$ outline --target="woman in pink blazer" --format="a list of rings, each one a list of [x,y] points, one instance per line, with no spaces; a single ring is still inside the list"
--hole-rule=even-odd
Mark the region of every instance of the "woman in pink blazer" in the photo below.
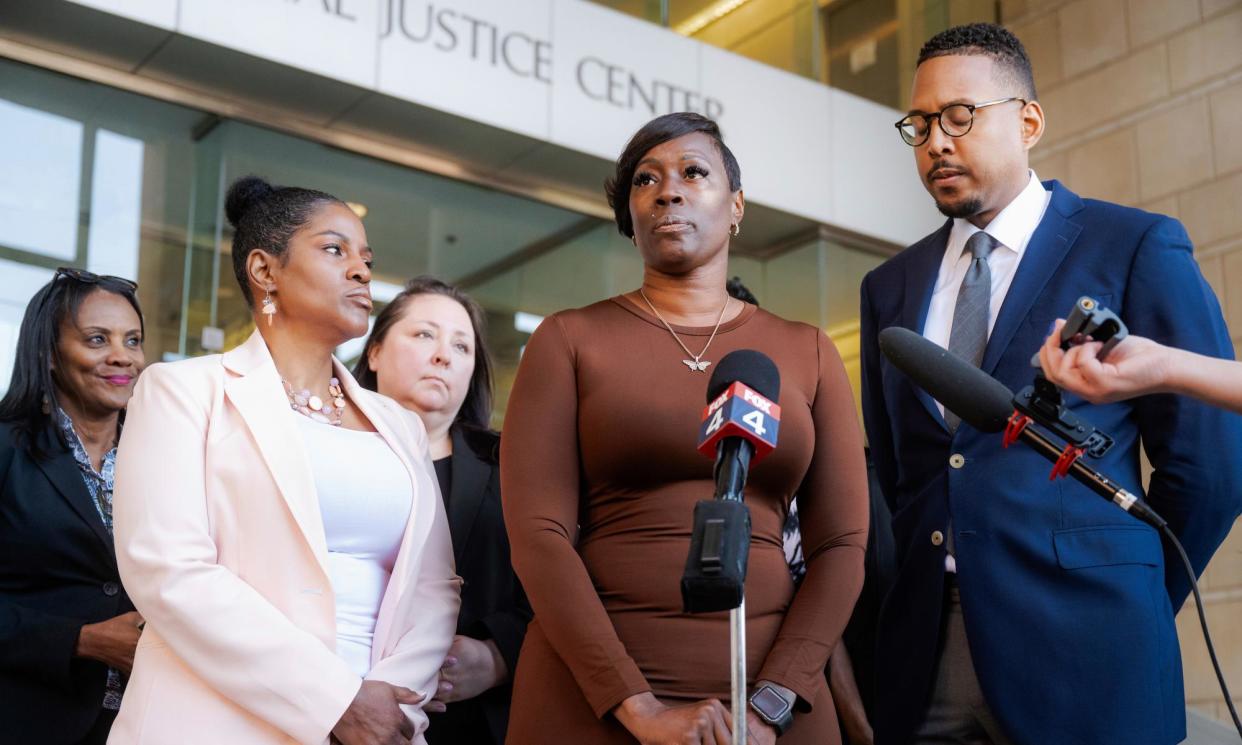
[[[321,191],[276,187],[251,176],[232,185],[225,208],[236,230],[232,250],[235,273],[255,314],[257,330],[243,345],[225,354],[148,367],[137,386],[118,451],[114,512],[118,563],[131,598],[146,620],[128,689],[109,742],[118,745],[314,744],[369,745],[422,742],[427,720],[420,705],[436,691],[438,670],[453,638],[459,600],[447,522],[430,462],[426,433],[418,417],[383,397],[362,389],[331,353],[338,344],[367,332],[371,251],[361,222],[345,204]]]

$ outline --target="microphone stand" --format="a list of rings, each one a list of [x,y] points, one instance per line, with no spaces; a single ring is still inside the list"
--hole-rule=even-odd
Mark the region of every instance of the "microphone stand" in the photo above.
[[[730,611],[731,667],[732,704],[732,745],[747,745],[747,733],[746,664],[745,600],[743,596],[742,604]]]
[[[744,581],[744,575],[741,603],[730,611],[731,685],[732,745],[747,745],[747,673]],[[743,441],[737,445],[737,460],[719,457],[716,477],[720,499],[743,502],[743,489],[754,450],[751,444]],[[716,448],[719,455],[726,446],[726,441],[722,440]],[[735,466],[722,469],[718,465],[727,463]],[[742,555],[747,555],[749,550],[748,540]]]

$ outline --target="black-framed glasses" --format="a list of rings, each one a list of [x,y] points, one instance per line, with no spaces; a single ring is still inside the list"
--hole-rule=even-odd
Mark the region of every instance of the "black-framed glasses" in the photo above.
[[[931,120],[935,119],[943,132],[950,137],[962,137],[972,129],[975,112],[979,109],[1019,100],[1025,106],[1029,101],[1019,97],[1008,97],[975,104],[956,103],[945,107],[938,112],[926,114],[918,113],[909,115],[894,124],[906,144],[916,147],[926,142],[931,132]]]
[[[137,283],[125,278],[112,275],[100,275],[81,269],[70,267],[58,267],[54,275],[53,282],[63,276],[84,284],[96,284],[104,280],[116,282],[125,286],[132,292],[137,291]]]

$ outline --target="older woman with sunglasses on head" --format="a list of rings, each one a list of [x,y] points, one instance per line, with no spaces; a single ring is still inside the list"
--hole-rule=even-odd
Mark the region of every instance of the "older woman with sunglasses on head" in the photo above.
[[[4,742],[103,745],[119,707],[142,621],[121,586],[112,543],[113,466],[125,410],[143,363],[144,324],[132,281],[64,268],[31,299],[22,322],[11,380],[0,406],[0,718]]]
[[[117,462],[117,558],[136,605],[149,621],[138,647],[130,689],[114,728],[111,744],[245,745],[422,743],[427,720],[420,706],[433,694],[457,617],[459,580],[454,573],[449,532],[429,461],[427,432],[416,415],[358,385],[331,353],[339,344],[368,330],[372,252],[362,222],[343,202],[326,193],[295,187],[275,187],[253,176],[232,184],[225,209],[235,229],[232,248],[234,270],[258,328],[243,345],[225,354],[151,367],[136,390]]]

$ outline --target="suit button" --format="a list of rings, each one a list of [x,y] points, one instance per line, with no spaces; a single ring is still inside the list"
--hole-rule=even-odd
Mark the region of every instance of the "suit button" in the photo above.
[[[949,458],[949,465],[955,469],[961,469],[965,463],[965,458],[961,454],[955,453]]]
[[[932,545],[937,546],[942,546],[944,539],[943,533],[937,530],[932,532],[930,538]]]
[[[110,581],[105,583],[102,588],[104,595],[111,597],[116,596],[119,592],[120,586],[115,582]]]

